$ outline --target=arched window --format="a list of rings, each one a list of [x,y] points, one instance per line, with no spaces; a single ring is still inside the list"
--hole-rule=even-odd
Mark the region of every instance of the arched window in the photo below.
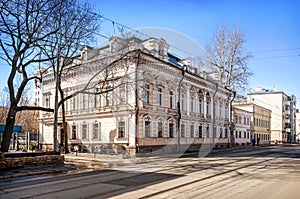
[[[171,138],[175,137],[174,136],[174,127],[175,129],[174,125],[174,121],[173,120],[169,120],[168,129],[170,139]]]
[[[162,138],[163,136],[164,129],[163,126],[164,128],[164,123],[162,119],[160,119],[162,118],[158,119],[157,124],[157,136],[158,138]]]
[[[150,138],[151,136],[151,119],[148,117],[147,116],[144,120],[144,132],[145,138]]]
[[[182,122],[181,124],[180,131],[180,135],[183,139],[185,136],[186,131],[185,133],[186,130],[186,127],[185,122]]]

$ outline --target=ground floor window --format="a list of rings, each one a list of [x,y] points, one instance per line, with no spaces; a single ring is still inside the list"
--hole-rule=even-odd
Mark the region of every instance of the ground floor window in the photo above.
[[[76,125],[73,125],[72,128],[72,132],[71,139],[76,140],[77,138]]]
[[[118,124],[118,137],[120,138],[124,138],[125,136],[125,122],[124,121],[120,121]]]
[[[82,139],[88,139],[88,135],[87,132],[88,134],[87,129],[87,124],[82,124]]]
[[[181,137],[184,138],[185,136],[185,124],[181,124],[181,128],[180,133],[181,131]]]
[[[150,128],[151,122],[149,121],[145,121],[144,123],[144,127],[145,137],[148,138],[150,137]]]
[[[172,138],[174,137],[174,124],[173,123],[169,123],[169,137]]]

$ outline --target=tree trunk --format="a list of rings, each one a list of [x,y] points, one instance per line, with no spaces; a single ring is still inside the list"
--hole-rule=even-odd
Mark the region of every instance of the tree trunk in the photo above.
[[[17,111],[13,108],[15,107],[11,106],[8,113],[6,120],[6,123],[3,137],[1,145],[1,151],[4,152],[8,152],[12,135],[13,129],[15,122],[15,118]]]
[[[65,152],[66,154],[69,153],[68,142],[68,136],[67,125],[65,117],[65,105],[66,104],[62,103],[62,116],[63,124],[64,134],[64,138],[65,144],[64,142],[65,148]]]

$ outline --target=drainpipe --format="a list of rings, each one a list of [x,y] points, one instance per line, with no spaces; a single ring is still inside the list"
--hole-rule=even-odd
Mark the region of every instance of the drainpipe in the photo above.
[[[139,105],[138,101],[139,103],[138,92],[138,85],[137,68],[139,64],[140,58],[140,56],[141,50],[138,50],[137,53],[137,60],[135,70],[135,87],[136,85],[135,92],[135,110],[136,108],[135,113],[136,113],[135,118],[135,144],[136,148],[135,150],[136,152],[134,153],[139,153],[139,149],[140,145],[139,147],[138,130],[138,121],[139,109]]]
[[[236,93],[235,91],[231,91],[233,92],[233,97],[230,102],[230,134],[229,138],[230,136],[230,141],[229,145],[233,146],[232,145],[234,142],[233,130],[235,129],[235,126],[233,122],[232,113],[232,102],[235,98],[236,97]]]
[[[177,121],[177,134],[178,140],[177,151],[180,152],[180,129],[181,113],[180,103],[181,93],[181,85],[184,78],[185,73],[186,69],[186,66],[183,66],[182,71],[182,77],[180,81],[179,80],[178,89],[178,94],[177,111],[177,118],[178,116]]]
[[[213,136],[213,144],[215,144],[214,135],[217,133],[215,132],[214,131],[216,131],[215,124],[215,114],[216,116],[215,111],[215,96],[218,91],[218,83],[216,83],[216,89],[213,95],[213,134],[212,138]]]

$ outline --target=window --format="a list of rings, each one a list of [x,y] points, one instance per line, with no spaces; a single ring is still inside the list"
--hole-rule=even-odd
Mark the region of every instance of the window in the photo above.
[[[242,124],[242,118],[243,117],[239,116],[239,122],[237,123]]]
[[[118,137],[121,138],[125,138],[125,122],[124,121],[120,121],[119,123],[118,121]]]
[[[48,94],[45,98],[45,107],[48,108],[50,107],[50,97]]]
[[[88,137],[87,132],[87,124],[82,124],[82,139],[88,139],[88,138],[87,135]]]
[[[246,121],[247,123],[246,118],[246,117],[244,117],[244,125],[246,125]]]
[[[82,60],[86,61],[87,59],[87,52],[86,51],[82,51]]]
[[[247,125],[251,124],[250,123],[248,116],[247,119]]]
[[[238,138],[238,131],[235,131],[235,138]]]
[[[169,91],[169,107],[170,109],[174,108],[174,104],[173,106],[174,102],[174,96],[173,91]]]
[[[157,124],[157,134],[159,138],[162,138],[163,136],[163,123],[160,119]]]
[[[238,123],[238,117],[239,116],[235,115],[235,123]]]
[[[151,125],[150,127],[151,123],[150,121],[145,121],[144,123],[145,127],[144,125],[145,138],[149,138],[150,136],[150,129]]]
[[[112,88],[111,86],[107,86],[106,88],[105,99],[106,106],[108,106],[112,105],[112,98],[111,94]]]
[[[72,110],[76,110],[76,102],[77,96],[76,96],[72,98]]]
[[[162,106],[163,105],[162,92],[162,88],[157,88],[157,104],[158,106]]]
[[[241,138],[241,131],[239,131],[239,138]]]
[[[150,86],[147,84],[145,84],[144,87],[144,103],[149,104],[150,102]]]
[[[94,123],[93,126],[93,139],[100,139],[99,126],[99,124],[98,123]]]
[[[229,129],[225,128],[225,138],[228,138],[228,130]]]
[[[88,95],[87,94],[83,94],[82,99],[82,109],[84,109],[88,108],[88,99],[87,101]]]
[[[247,133],[247,137],[249,140],[250,135],[249,137],[250,133],[248,131]]]
[[[77,138],[76,125],[73,125],[72,128],[72,135],[71,139],[76,140]]]
[[[186,108],[185,101],[186,103],[185,98],[185,94],[182,94],[181,97],[181,110],[186,110]]]
[[[217,138],[217,128],[215,126],[213,129],[213,138]]]
[[[199,99],[199,113],[203,113],[203,109],[202,111],[203,108],[201,107],[203,106],[202,102],[203,104],[202,99]]]
[[[174,137],[174,124],[171,122],[169,122],[169,137],[172,138]]]
[[[200,124],[199,127],[198,131],[199,129],[199,138],[203,138],[203,131],[202,124]]]
[[[180,130],[181,134],[181,137],[184,138],[185,136],[185,124],[181,124],[181,132]]]
[[[126,93],[125,84],[121,84],[123,85],[120,85],[119,90],[119,104],[125,104],[126,100]]]
[[[210,138],[210,130],[209,125],[207,125],[206,130],[206,137],[209,138]]]
[[[99,97],[101,95],[98,95],[99,91],[99,88],[95,88],[94,102],[94,107],[99,107],[100,103],[98,102],[100,102]]]
[[[210,115],[211,114],[210,107],[210,101],[207,101],[206,110],[207,108],[207,114]]]
[[[193,112],[194,112],[194,98],[195,97],[191,96],[190,101],[190,111]]]
[[[246,138],[246,132],[244,132],[244,138]]]
[[[194,126],[193,122],[190,126],[190,134],[191,138],[194,138],[195,137],[194,132]]]
[[[223,136],[223,128],[220,128],[220,136],[218,137],[222,138]]]

